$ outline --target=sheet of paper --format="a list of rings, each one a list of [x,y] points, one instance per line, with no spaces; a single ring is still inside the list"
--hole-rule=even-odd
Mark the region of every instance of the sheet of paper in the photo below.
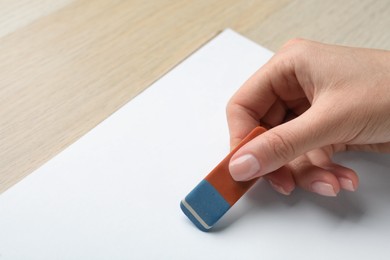
[[[228,152],[228,132],[225,117],[225,107],[229,98],[248,77],[271,57],[272,53],[230,30],[226,30],[191,56],[137,97],[49,162],[0,196],[0,259],[229,259],[388,259],[390,252],[390,193],[389,156],[368,154],[345,154],[335,159],[359,171],[362,187],[355,193],[342,192],[337,198],[327,198],[299,191],[288,197],[276,193],[264,182],[257,183],[208,234],[200,231],[180,212],[179,202]]]

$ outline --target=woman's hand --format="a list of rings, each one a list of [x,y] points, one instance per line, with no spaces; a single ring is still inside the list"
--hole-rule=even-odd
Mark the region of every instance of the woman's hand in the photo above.
[[[236,181],[244,181],[263,175],[277,191],[287,195],[298,185],[306,190],[327,196],[336,196],[340,189],[354,191],[358,186],[358,177],[354,171],[332,162],[332,155],[336,152],[350,150],[359,150],[381,152],[390,152],[390,52],[386,51],[329,45],[300,39],[290,41],[266,64],[255,73],[237,92],[231,99],[227,107],[227,117],[230,131],[231,147],[235,147],[253,128],[259,124],[269,128],[267,132],[254,139],[235,153],[230,163],[230,173]]]

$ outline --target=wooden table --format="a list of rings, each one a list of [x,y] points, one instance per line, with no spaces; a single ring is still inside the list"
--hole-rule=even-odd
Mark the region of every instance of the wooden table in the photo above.
[[[72,143],[142,91],[223,29],[229,27],[274,51],[290,38],[303,37],[324,42],[366,47],[390,49],[390,1],[318,0],[251,0],[200,0],[196,1],[142,0],[56,0],[0,0],[0,193],[13,185]]]

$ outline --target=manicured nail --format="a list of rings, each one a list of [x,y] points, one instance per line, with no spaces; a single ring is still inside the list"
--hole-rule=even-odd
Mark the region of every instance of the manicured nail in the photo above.
[[[234,180],[239,181],[245,181],[251,179],[260,169],[260,165],[258,161],[254,156],[250,154],[246,154],[239,157],[230,162],[229,166],[229,170]]]
[[[324,182],[318,181],[313,183],[312,182],[311,189],[312,187],[312,191],[324,196],[329,196],[334,197],[337,195],[332,185]]]
[[[341,177],[339,178],[338,179],[338,180],[342,188],[349,191],[354,191],[356,190],[354,186],[352,181],[350,179]]]
[[[270,185],[277,191],[282,194],[285,195],[290,195],[291,192],[287,192],[283,187],[274,183],[270,180],[269,181]]]

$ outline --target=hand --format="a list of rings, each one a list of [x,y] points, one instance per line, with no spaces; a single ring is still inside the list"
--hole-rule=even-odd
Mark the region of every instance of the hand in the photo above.
[[[266,178],[276,190],[284,194],[290,194],[296,185],[306,190],[327,196],[336,196],[340,189],[354,191],[358,186],[358,175],[352,170],[332,162],[332,155],[336,152],[350,150],[359,150],[379,152],[390,152],[390,52],[386,51],[329,45],[300,39],[290,41],[266,64],[255,73],[237,92],[231,99],[227,107],[227,113],[232,149],[255,127],[260,124],[270,129],[238,150],[231,159],[229,167],[232,177],[239,182],[262,176]]]

